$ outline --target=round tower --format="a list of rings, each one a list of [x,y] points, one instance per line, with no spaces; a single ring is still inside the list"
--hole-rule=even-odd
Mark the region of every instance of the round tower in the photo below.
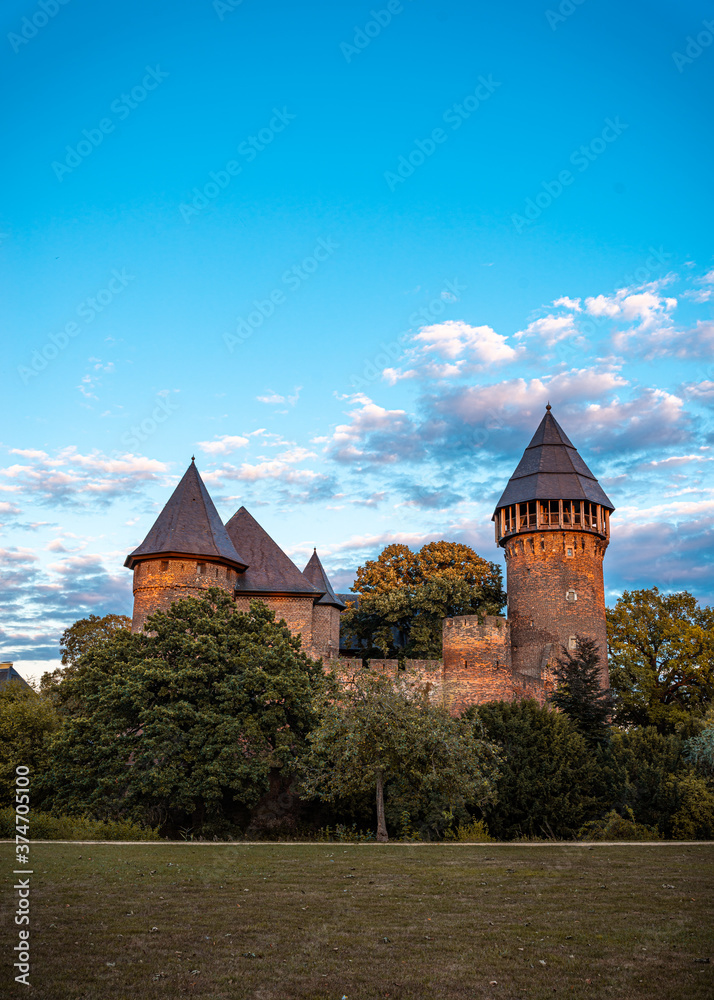
[[[248,566],[237,552],[192,460],[190,466],[143,542],[125,559],[125,566],[133,570],[134,605],[132,631],[141,631],[148,616],[158,610],[165,611],[176,601],[189,596],[197,596],[210,587],[220,587],[232,596],[239,576]]]
[[[599,644],[602,686],[609,686],[603,569],[603,558],[609,542],[610,514],[615,508],[554,417],[549,403],[546,413],[498,503],[493,517],[497,543],[504,548],[507,570],[508,617],[511,630],[513,672],[545,679],[546,667],[562,654],[562,647],[573,649],[576,635],[591,637]]]

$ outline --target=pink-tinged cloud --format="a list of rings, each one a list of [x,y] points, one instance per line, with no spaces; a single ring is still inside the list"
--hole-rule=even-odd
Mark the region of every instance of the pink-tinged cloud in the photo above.
[[[248,437],[237,435],[226,435],[218,437],[213,441],[208,441],[198,442],[198,445],[204,453],[211,455],[219,455],[228,454],[240,448],[245,447],[250,443]]]

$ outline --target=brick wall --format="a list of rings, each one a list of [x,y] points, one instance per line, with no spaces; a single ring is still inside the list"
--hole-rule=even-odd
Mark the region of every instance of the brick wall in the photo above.
[[[570,638],[578,634],[594,638],[600,648],[602,685],[608,686],[606,627],[603,574],[603,557],[608,543],[589,532],[549,531],[540,533],[534,532],[509,538],[505,544],[507,571],[508,617],[511,626],[512,660],[514,672],[536,680],[542,677],[547,663],[560,655],[562,645],[567,646]],[[567,600],[568,591],[577,595],[575,600]]]
[[[237,578],[236,571],[219,563],[177,558],[140,561],[134,568],[133,575],[134,604],[132,626],[134,632],[142,630],[147,616],[158,610],[167,611],[173,602],[190,596],[199,597],[208,587],[220,587],[232,595]]]
[[[313,605],[312,620],[312,648],[315,656],[328,659],[339,655],[340,627],[340,610],[336,607],[318,604]]]
[[[495,700],[512,700],[513,681],[511,664],[509,623],[502,617],[473,615],[445,619],[443,625],[443,652],[445,701],[453,715],[461,714],[468,706]]]
[[[432,701],[441,702],[443,695],[443,665],[441,660],[426,660],[408,659],[404,661],[402,669],[397,659],[372,659],[367,661],[371,671],[395,678],[399,676],[412,681],[416,681],[426,686]],[[336,674],[341,681],[348,682],[362,667],[362,661],[358,658],[341,657],[332,660],[326,665],[329,670]]]
[[[296,595],[284,596],[270,595],[258,597],[247,595],[240,594],[235,597],[238,611],[248,612],[251,599],[262,600],[271,610],[275,611],[276,621],[284,619],[293,635],[300,635],[302,639],[302,651],[316,658],[320,655],[313,650],[313,635],[312,631],[314,598],[309,595]]]

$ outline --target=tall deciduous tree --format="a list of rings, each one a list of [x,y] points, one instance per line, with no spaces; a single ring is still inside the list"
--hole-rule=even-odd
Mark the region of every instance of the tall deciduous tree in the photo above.
[[[405,545],[393,544],[386,547],[376,560],[369,561],[358,569],[353,590],[362,595],[388,593],[403,587],[411,588],[420,586],[438,576],[464,580],[472,586],[483,586],[489,578],[500,581],[497,571],[498,567],[482,558],[467,544],[443,541],[425,544],[418,552],[414,552]]]
[[[662,594],[655,588],[625,592],[608,614],[608,637],[611,686],[616,697],[615,720],[621,723],[655,727],[662,733],[680,732],[687,736],[697,731],[700,720],[714,700],[714,608],[699,606],[694,596],[686,591],[669,595]]]
[[[43,694],[57,701],[58,687],[63,678],[67,678],[78,669],[82,656],[87,653],[98,650],[101,646],[112,640],[118,631],[131,631],[131,619],[126,616],[111,614],[100,617],[93,614],[78,620],[63,632],[60,641],[60,650],[62,667],[42,675],[40,689]]]
[[[551,703],[568,716],[590,746],[604,745],[608,739],[613,700],[609,690],[602,688],[600,674],[600,658],[597,644],[593,639],[577,635],[574,653],[565,648],[554,666],[557,688],[550,699]]]
[[[385,797],[393,780],[408,784],[420,794],[444,794],[457,804],[483,799],[490,793],[496,758],[492,747],[476,735],[470,724],[451,718],[443,707],[432,704],[425,690],[404,680],[359,670],[337,698],[323,699],[318,726],[307,736],[312,749],[302,762],[302,785],[305,793],[328,801],[369,791],[374,797],[377,816],[377,841],[388,841],[385,813]]]
[[[500,568],[478,556],[470,547],[459,543],[435,542],[425,546],[416,554],[403,545],[388,546],[377,560],[367,563],[358,570],[354,589],[361,591],[358,607],[349,607],[342,617],[342,634],[354,637],[365,648],[378,647],[384,655],[440,656],[442,651],[442,620],[447,617],[480,613],[498,615],[505,602]]]
[[[3,749],[0,758],[0,802],[7,804],[14,800],[14,788],[15,768],[19,765],[29,767],[32,793],[31,805],[37,806],[36,783],[48,766],[48,740],[60,724],[55,708],[48,699],[16,681],[12,681],[0,691],[0,745]]]
[[[129,817],[151,822],[188,822],[205,831],[225,829],[237,804],[251,809],[268,789],[271,771],[289,768],[314,722],[313,698],[326,682],[321,665],[301,652],[299,642],[262,602],[252,602],[249,613],[238,613],[229,595],[211,588],[202,599],[190,598],[175,603],[166,613],[157,612],[148,619],[149,630],[136,635],[119,628],[111,639],[82,655],[79,669],[60,684],[60,700],[74,707],[54,741],[52,769],[48,781],[54,807],[69,812],[88,812],[98,818]]]

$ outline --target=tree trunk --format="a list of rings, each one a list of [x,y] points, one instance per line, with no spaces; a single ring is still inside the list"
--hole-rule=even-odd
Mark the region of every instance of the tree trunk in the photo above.
[[[383,778],[382,772],[378,771],[376,777],[377,832],[376,837],[377,843],[384,843],[388,842],[388,834],[386,826],[384,811],[384,801]]]

